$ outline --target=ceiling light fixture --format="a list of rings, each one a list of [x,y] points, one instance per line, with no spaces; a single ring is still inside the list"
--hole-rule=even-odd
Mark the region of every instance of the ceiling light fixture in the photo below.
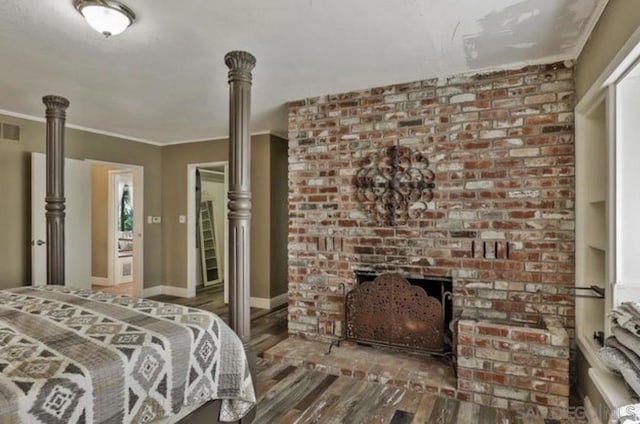
[[[118,35],[128,28],[135,20],[135,15],[133,11],[126,6],[114,0],[74,0],[73,4],[76,9],[86,20],[91,27],[103,35],[107,38],[113,35]]]

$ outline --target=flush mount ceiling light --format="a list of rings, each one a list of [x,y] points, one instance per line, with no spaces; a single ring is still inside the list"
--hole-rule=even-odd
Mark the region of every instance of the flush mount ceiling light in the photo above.
[[[114,0],[74,0],[73,4],[76,9],[86,20],[91,27],[108,38],[113,35],[118,35],[128,28],[135,20],[135,15],[131,9],[124,5]]]

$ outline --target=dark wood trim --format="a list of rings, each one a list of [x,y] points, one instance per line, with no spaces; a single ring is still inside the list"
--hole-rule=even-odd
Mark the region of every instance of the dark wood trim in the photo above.
[[[47,268],[47,284],[58,285],[65,285],[65,207],[64,184],[64,143],[66,110],[70,102],[64,97],[49,95],[42,98],[46,108],[46,193],[45,204],[46,214]]]
[[[230,182],[228,195],[229,251],[229,282],[231,303],[230,304],[230,325],[244,343],[248,343],[250,338],[250,265],[249,261],[250,243],[251,195],[250,175],[251,151],[249,127],[250,115],[252,70],[256,62],[251,54],[241,51],[232,51],[225,56],[225,62],[229,69],[230,102],[229,131]]]
[[[255,389],[256,389],[255,355],[250,344],[250,251],[251,181],[251,150],[250,127],[252,71],[256,63],[255,56],[243,51],[233,51],[225,54],[225,62],[229,69],[228,78],[230,91],[229,138],[230,182],[228,196],[229,248],[228,268],[230,293],[230,326],[238,335],[242,341],[247,355]],[[255,415],[255,408],[240,422],[251,423]]]

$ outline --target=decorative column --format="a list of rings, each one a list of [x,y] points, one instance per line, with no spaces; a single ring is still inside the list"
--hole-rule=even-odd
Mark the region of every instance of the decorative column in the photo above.
[[[64,138],[66,110],[70,102],[65,98],[53,95],[49,95],[42,98],[46,108],[46,206],[47,276],[47,284],[58,285],[65,285],[65,221],[64,172]]]
[[[250,229],[251,205],[250,168],[251,164],[250,127],[250,114],[252,71],[256,63],[255,57],[248,52],[240,51],[232,51],[225,55],[225,62],[229,69],[228,78],[230,90],[229,141],[230,181],[228,196],[229,246],[230,324],[231,328],[236,332],[246,346],[250,340]]]

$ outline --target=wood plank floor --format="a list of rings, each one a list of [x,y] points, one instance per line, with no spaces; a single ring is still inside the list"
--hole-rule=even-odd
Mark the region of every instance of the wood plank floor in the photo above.
[[[508,411],[457,400],[452,398],[414,391],[380,383],[327,374],[319,371],[300,368],[285,364],[275,364],[261,358],[258,361],[258,404],[255,424],[316,424],[511,424],[587,424],[586,419],[551,419],[537,418],[527,414],[520,416],[514,411]]]
[[[268,349],[287,338],[287,309],[283,306],[282,308],[271,311],[262,309],[251,308],[251,344],[254,351],[260,358],[266,349]],[[228,323],[229,312],[228,305],[224,304],[223,292],[223,288],[220,286],[203,289],[199,291],[196,297],[190,298],[183,298],[166,295],[160,295],[149,298],[158,301],[178,304],[201,309],[215,313]]]
[[[485,424],[515,423],[514,417],[509,412],[443,397],[363,380],[358,380],[343,376],[336,376],[283,364],[273,364],[263,359],[258,360],[258,404],[256,424],[284,423],[326,423],[409,424],[413,423],[470,424],[474,423]]]
[[[531,418],[521,419],[511,412],[448,398],[364,380],[326,374],[318,371],[282,364],[275,364],[262,358],[263,352],[287,337],[287,311],[285,307],[274,311],[251,309],[251,344],[258,355],[257,370],[257,387],[258,403],[255,424],[321,424],[518,424],[573,423],[574,421],[547,420]],[[154,300],[182,304],[214,312],[224,319],[228,320],[228,309],[222,299],[222,290],[215,288],[205,290],[195,298],[187,299],[164,295],[153,297]]]
[[[122,294],[132,296],[134,292],[134,282],[125,283],[113,286],[92,285],[92,291],[98,291],[115,294]]]

